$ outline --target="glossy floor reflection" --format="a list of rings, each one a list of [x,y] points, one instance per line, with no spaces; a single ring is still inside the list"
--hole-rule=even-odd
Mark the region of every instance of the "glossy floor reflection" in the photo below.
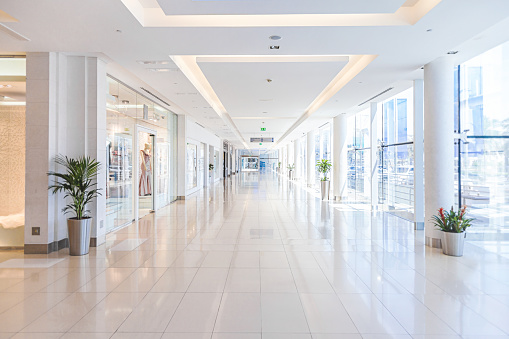
[[[438,250],[424,247],[422,232],[415,232],[411,223],[386,213],[376,215],[345,205],[320,201],[315,194],[271,173],[245,173],[202,191],[184,201],[177,202],[107,237],[107,242],[84,257],[69,257],[66,249],[48,256],[23,254],[19,252],[0,252],[0,338],[121,338],[294,339],[453,338],[507,338],[509,333],[509,257],[468,243],[463,258],[447,257]]]

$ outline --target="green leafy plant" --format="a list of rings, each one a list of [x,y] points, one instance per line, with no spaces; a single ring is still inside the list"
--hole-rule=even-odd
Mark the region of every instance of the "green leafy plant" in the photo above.
[[[329,180],[327,176],[327,175],[330,170],[332,166],[331,162],[329,160],[325,159],[320,159],[322,160],[318,160],[316,166],[319,173],[323,173],[323,177],[322,177],[321,181],[327,181]]]
[[[471,226],[471,222],[475,220],[474,218],[466,218],[466,205],[460,210],[455,212],[452,206],[450,211],[446,211],[443,207],[438,210],[438,215],[434,215],[432,218],[433,220],[434,226],[444,232],[456,233],[460,233],[465,232],[467,228]]]
[[[72,201],[63,208],[63,213],[69,213],[74,212],[75,216],[74,219],[81,219],[88,218],[87,213],[91,211],[86,210],[86,205],[99,195],[101,189],[96,188],[96,182],[97,174],[100,168],[100,163],[89,157],[82,156],[76,159],[65,156],[59,155],[55,157],[55,164],[65,167],[65,173],[53,172],[48,172],[47,175],[51,177],[55,177],[55,183],[47,188],[55,194],[59,192],[65,192],[64,198],[71,198]]]
[[[289,164],[287,167],[288,170],[291,171],[295,169],[295,168],[294,164]]]
[[[281,166],[281,162],[278,162],[278,166],[276,167],[280,168]]]
[[[213,171],[212,170],[214,169],[214,165],[213,164],[209,164],[209,170]]]

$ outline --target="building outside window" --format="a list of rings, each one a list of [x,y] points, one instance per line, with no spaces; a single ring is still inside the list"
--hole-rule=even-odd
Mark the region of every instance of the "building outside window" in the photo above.
[[[459,65],[455,73],[455,99],[456,103],[455,120],[455,130],[466,133],[468,143],[456,143],[456,163],[457,167],[456,184],[456,204],[467,206],[472,217],[476,218],[474,225],[469,231],[471,240],[484,240],[488,242],[495,240],[507,240],[509,236],[509,109],[507,103],[509,83],[509,43],[505,43]]]

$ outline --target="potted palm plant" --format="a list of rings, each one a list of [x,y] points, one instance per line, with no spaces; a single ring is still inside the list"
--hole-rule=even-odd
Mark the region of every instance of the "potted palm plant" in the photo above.
[[[330,183],[329,179],[328,179],[327,175],[330,170],[332,166],[331,162],[327,159],[322,159],[318,161],[316,165],[318,172],[323,174],[323,177],[321,179],[321,198],[322,200],[329,199]]]
[[[294,165],[295,164],[290,164],[287,166],[288,172],[289,180],[293,180],[294,176],[294,172],[293,172],[295,168]]]
[[[65,168],[65,173],[53,172],[47,172],[48,176],[55,178],[55,183],[47,188],[55,194],[59,192],[64,192],[64,197],[69,202],[63,209],[64,214],[72,213],[75,215],[67,220],[70,255],[83,255],[89,253],[90,239],[90,231],[92,218],[88,215],[87,204],[93,201],[100,193],[100,189],[96,188],[96,178],[101,164],[94,159],[83,156],[76,159],[65,156],[59,155],[55,158],[55,163]]]
[[[466,218],[466,206],[463,206],[463,208],[457,212],[451,207],[451,211],[447,211],[443,208],[438,209],[438,215],[433,215],[433,222],[435,226],[442,231],[442,248],[444,254],[452,256],[462,256],[463,254],[464,243],[466,235],[466,229],[471,226],[471,222],[475,219],[471,218]]]

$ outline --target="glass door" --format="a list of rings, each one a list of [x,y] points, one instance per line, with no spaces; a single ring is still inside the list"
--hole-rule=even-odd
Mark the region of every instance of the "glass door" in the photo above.
[[[155,145],[155,132],[138,127],[138,140],[137,144],[138,162],[138,219],[154,211],[154,167],[154,157],[153,157]]]

